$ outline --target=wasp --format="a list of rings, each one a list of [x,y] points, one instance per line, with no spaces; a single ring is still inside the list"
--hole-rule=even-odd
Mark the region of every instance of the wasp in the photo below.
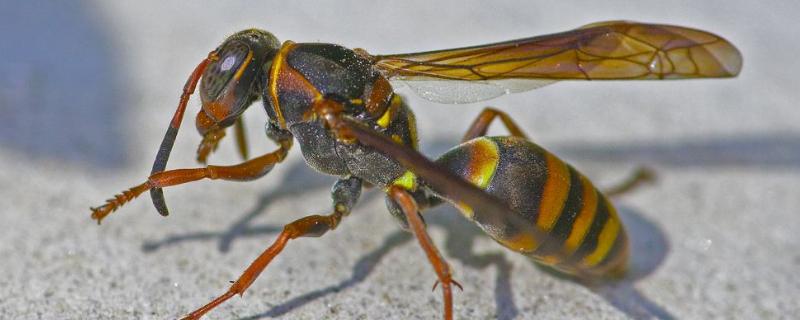
[[[335,44],[280,42],[271,33],[256,29],[243,30],[229,37],[200,62],[188,78],[147,181],[110,198],[104,205],[92,208],[92,216],[98,223],[113,211],[148,190],[156,208],[165,217],[168,213],[162,189],[203,179],[246,181],[264,176],[283,161],[296,140],[308,165],[320,172],[339,177],[331,190],[332,206],[329,215],[310,215],[287,224],[272,245],[257,257],[224,294],[184,317],[195,320],[235,295],[244,293],[291,239],[320,236],[333,229],[351,212],[364,188],[375,185],[385,191],[387,208],[402,228],[413,233],[432,266],[442,290],[444,319],[452,319],[452,286],[462,287],[453,279],[451,269],[427,234],[421,211],[448,202],[502,246],[569,275],[584,279],[603,279],[624,273],[629,253],[628,237],[612,203],[580,172],[540,146],[534,144],[505,112],[487,107],[468,128],[461,143],[433,161],[419,153],[414,113],[393,89],[393,82],[405,82],[427,100],[448,103],[473,102],[540,87],[558,80],[666,79],[732,77],[741,72],[742,56],[730,42],[709,32],[678,26],[620,21],[592,23],[571,31],[471,47],[407,54],[373,55],[362,49],[349,49]],[[240,152],[247,158],[247,148],[241,117],[246,108],[260,99],[267,113],[266,134],[278,149],[235,165],[165,170],[189,98],[199,83],[202,108],[196,115],[196,127],[202,137],[196,156],[203,165],[225,135],[225,129],[233,126]],[[497,119],[508,129],[509,136],[486,136],[488,127]]]

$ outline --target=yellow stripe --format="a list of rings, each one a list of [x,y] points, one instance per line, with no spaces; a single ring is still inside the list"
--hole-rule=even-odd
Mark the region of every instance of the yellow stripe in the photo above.
[[[529,252],[533,252],[538,246],[537,242],[533,235],[528,233],[521,233],[517,235],[508,239],[497,239],[501,244],[515,251],[525,253]]]
[[[273,62],[270,73],[269,86],[273,109],[278,119],[277,119],[281,128],[286,129],[286,122],[279,106],[278,95],[277,81],[280,73],[280,69],[283,67],[285,56],[291,48],[293,48],[295,44],[291,41],[286,41],[276,55]]]
[[[382,116],[378,119],[377,124],[384,128],[388,127],[394,115],[402,102],[401,98],[397,95],[393,95],[390,105],[386,110]]]
[[[547,177],[543,192],[537,221],[537,225],[546,231],[550,231],[553,227],[561,214],[567,198],[570,186],[570,174],[566,165],[553,155],[545,151],[545,155],[547,164]]]
[[[246,68],[252,60],[253,54],[253,50],[249,50],[244,62],[243,63],[237,71],[234,76],[234,79],[238,81],[241,77]]]
[[[470,221],[474,221],[474,210],[470,206],[465,203],[461,202],[456,202],[458,203],[455,203],[456,208]]]
[[[609,218],[604,225],[598,238],[597,246],[594,251],[583,259],[583,263],[589,266],[595,266],[604,259],[612,247],[616,238],[620,231],[620,223],[616,216],[616,212],[614,212],[614,208],[609,204],[607,205],[609,212]]]
[[[482,189],[486,189],[493,178],[499,162],[499,155],[498,148],[495,142],[487,138],[479,138],[472,143],[472,153],[468,167],[468,177],[466,177],[468,181]]]
[[[582,195],[583,205],[574,222],[570,233],[565,243],[565,251],[569,254],[573,253],[581,244],[593,221],[596,214],[598,201],[598,195],[592,184],[584,176],[580,175],[580,180],[583,187],[583,193]]]

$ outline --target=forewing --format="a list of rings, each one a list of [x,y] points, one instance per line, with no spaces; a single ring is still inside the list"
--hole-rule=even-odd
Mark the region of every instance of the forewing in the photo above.
[[[473,82],[510,90],[493,91],[487,97],[541,87],[542,81],[571,80],[660,79],[730,77],[738,74],[742,64],[741,54],[731,43],[719,36],[700,30],[677,26],[620,21],[611,21],[591,24],[571,31],[486,45],[446,50],[394,55],[380,55],[372,57],[375,65],[391,80],[401,80],[409,83],[414,89],[414,82],[443,80]],[[422,96],[432,100],[455,103],[475,100],[477,95],[462,100],[456,92],[453,97],[441,98],[439,94],[432,99],[425,95],[423,90]],[[514,79],[516,91],[504,84],[510,79]]]

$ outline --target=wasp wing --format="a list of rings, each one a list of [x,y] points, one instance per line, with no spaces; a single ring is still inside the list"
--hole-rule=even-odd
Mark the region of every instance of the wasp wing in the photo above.
[[[556,80],[609,80],[706,78],[735,76],[741,71],[742,59],[740,52],[729,42],[723,38],[705,31],[678,26],[620,21],[611,21],[591,24],[571,31],[472,47],[416,53],[372,56],[375,66],[391,80],[404,81],[426,99],[448,103],[458,103],[479,101],[505,94],[537,88]],[[454,81],[451,85],[444,81]]]

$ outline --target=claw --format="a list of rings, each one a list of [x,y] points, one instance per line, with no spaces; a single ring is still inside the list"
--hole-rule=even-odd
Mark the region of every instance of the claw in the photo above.
[[[461,284],[456,281],[452,279],[449,282],[453,284],[457,287],[463,292],[463,288]],[[437,278],[432,288],[432,291],[434,291],[440,282]]]

